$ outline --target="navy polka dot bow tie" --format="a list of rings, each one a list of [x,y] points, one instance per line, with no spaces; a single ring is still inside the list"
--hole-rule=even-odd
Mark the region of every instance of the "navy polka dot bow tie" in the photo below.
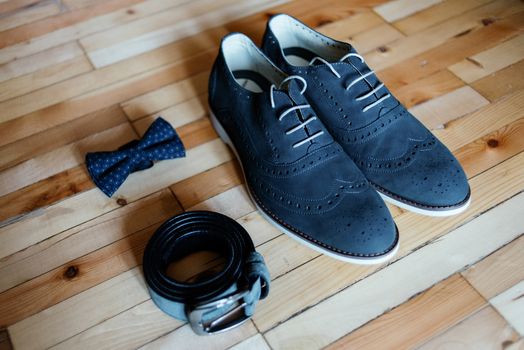
[[[102,152],[88,153],[86,156],[86,162],[87,168],[95,184],[109,197],[113,195],[131,173],[138,171],[147,169],[153,166],[153,161],[177,158],[185,156],[185,149],[179,137],[176,132],[168,122],[161,118],[159,118],[154,121],[146,132],[141,140],[134,140],[115,151],[109,152]]]

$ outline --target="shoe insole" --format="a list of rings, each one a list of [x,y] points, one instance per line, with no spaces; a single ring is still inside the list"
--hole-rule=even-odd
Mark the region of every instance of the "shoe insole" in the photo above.
[[[292,65],[299,66],[307,66],[311,60],[315,57],[319,57],[319,55],[305,48],[301,47],[290,47],[282,49],[286,58]]]
[[[236,80],[241,86],[250,91],[255,92],[269,91],[272,83],[264,76],[256,71],[248,70],[233,70],[233,75]]]

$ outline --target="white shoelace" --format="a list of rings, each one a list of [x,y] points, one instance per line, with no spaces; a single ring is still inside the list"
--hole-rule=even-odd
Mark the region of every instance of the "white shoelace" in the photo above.
[[[341,79],[341,76],[333,66],[333,65],[324,59],[320,57],[314,57],[309,63],[311,66],[315,61],[319,61],[326,65],[337,78]],[[392,96],[388,93],[379,98],[375,101],[365,106],[361,111],[365,112],[378,105],[385,100]],[[379,90],[385,86],[381,83],[370,91],[362,95],[355,98],[356,101],[361,101],[375,94]],[[363,80],[367,77],[376,73],[372,70],[356,78],[347,85],[345,89],[348,90],[357,83]],[[340,58],[340,62],[344,61],[347,57],[356,57],[360,59],[363,64],[365,59],[360,55],[355,53],[349,53]]]
[[[311,108],[310,104],[303,104],[301,105],[293,106],[287,109],[281,113],[278,119],[282,121],[285,116],[295,111],[305,109]],[[312,121],[317,119],[317,116],[312,116],[297,125],[286,131],[286,135],[293,133],[303,128]],[[301,96],[306,90],[307,86],[305,79],[299,76],[293,75],[286,78],[278,85],[279,90],[282,86],[282,85],[289,81],[293,79],[297,79],[303,83],[303,87],[300,92]],[[293,144],[293,148],[296,148],[322,135],[324,132],[321,130],[314,134],[307,137]],[[273,83],[270,88],[270,97],[271,107],[275,109],[274,96],[274,90],[277,88]]]

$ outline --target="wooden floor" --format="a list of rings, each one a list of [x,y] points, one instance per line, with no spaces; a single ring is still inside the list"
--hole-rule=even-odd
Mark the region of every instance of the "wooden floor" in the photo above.
[[[16,349],[237,349],[507,349],[524,349],[524,17],[524,3],[520,0],[331,0],[63,0],[0,0],[0,329],[0,349],[10,349],[9,338]],[[472,189],[472,206],[463,214],[448,218],[429,218],[390,207],[400,230],[401,248],[396,260],[384,266],[365,267],[346,264],[318,254],[275,230],[256,212],[244,189],[237,162],[212,129],[206,113],[207,76],[221,36],[231,31],[243,31],[259,42],[269,14],[287,12],[330,36],[353,43],[398,98],[453,151],[466,170]],[[270,297],[259,304],[253,320],[226,334],[210,337],[196,337],[187,325],[163,315],[150,301],[140,268],[143,247],[156,228],[170,216],[188,209],[210,209],[228,214],[247,228],[267,262],[273,279]],[[111,150],[142,134],[158,114],[170,121],[180,134],[187,149],[187,158],[160,162],[150,170],[132,175],[113,199],[108,199],[91,183],[83,163],[86,151]]]

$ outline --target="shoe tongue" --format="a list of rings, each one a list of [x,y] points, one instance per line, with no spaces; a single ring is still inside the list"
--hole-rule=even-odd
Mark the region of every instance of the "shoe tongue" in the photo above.
[[[305,144],[293,149],[289,148],[292,157],[303,156],[312,151],[325,145],[333,142],[332,138],[325,129],[321,121],[318,119],[309,123],[306,127],[285,136],[293,143],[298,142],[320,131],[324,132],[321,136],[317,137],[309,144]],[[294,106],[309,104],[305,96],[301,93],[305,86],[303,82],[296,79],[292,79],[285,84],[278,95],[278,102],[275,98],[278,110],[283,111]],[[287,130],[295,127],[309,118],[315,116],[314,111],[310,108],[304,108],[287,114],[279,123]]]
[[[307,101],[301,92],[303,91],[306,86],[304,86],[305,82],[299,81],[297,80],[299,79],[293,79],[288,82],[287,87],[287,92],[289,96],[295,104],[299,105],[300,104],[307,104]]]

